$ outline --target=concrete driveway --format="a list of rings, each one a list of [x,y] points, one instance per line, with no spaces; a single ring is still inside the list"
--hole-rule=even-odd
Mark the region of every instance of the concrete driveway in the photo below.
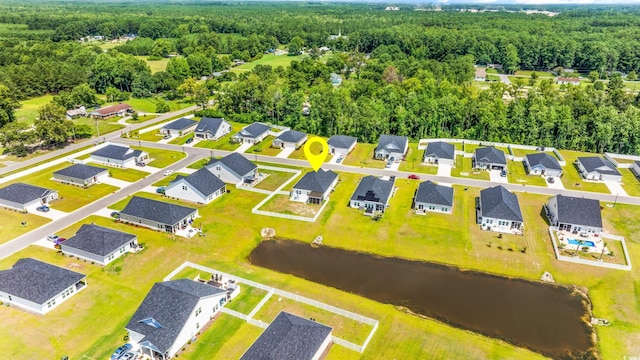
[[[282,149],[282,151],[275,156],[278,158],[288,158],[295,150],[295,148],[285,147],[287,148]]]
[[[39,206],[28,207],[27,210],[28,212],[36,215],[50,219],[55,221],[56,220],[60,219],[68,215],[68,213],[49,207],[49,211],[48,212],[44,212],[38,211],[35,209]]]
[[[545,179],[546,183],[549,188],[564,190],[565,189],[563,184],[560,178],[554,178],[554,182],[552,183],[551,183]]]
[[[133,183],[111,177],[106,177],[102,179],[102,183],[118,187],[119,188],[123,188],[132,184]]]
[[[450,177],[451,173],[451,165],[445,164],[438,164],[438,168],[437,175],[438,176]]]
[[[392,171],[398,171],[399,165],[400,167],[401,162],[393,162],[393,163],[389,168],[385,167],[385,170]]]
[[[253,144],[249,143],[242,143],[240,147],[235,150],[235,152],[239,153],[243,153],[250,148]]]
[[[492,182],[499,183],[508,184],[508,179],[505,175],[505,177],[500,176],[501,170],[491,170],[489,171],[490,177],[490,181]]]
[[[610,181],[604,181],[605,184],[608,188],[611,193],[612,194],[622,196],[629,196],[623,188],[621,183],[620,182]]]

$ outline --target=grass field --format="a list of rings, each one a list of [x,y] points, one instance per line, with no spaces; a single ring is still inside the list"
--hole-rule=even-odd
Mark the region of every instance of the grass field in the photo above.
[[[474,170],[472,167],[472,159],[468,158],[458,155],[456,158],[456,165],[451,170],[451,176],[455,177],[459,177],[475,179],[482,180],[489,180],[490,176],[488,172],[484,171]]]
[[[48,103],[53,99],[53,95],[44,95],[42,96],[36,97],[26,100],[20,101],[20,108],[16,109],[14,113],[18,122],[22,122],[33,125],[35,118],[39,116],[39,108],[44,105]]]
[[[373,158],[375,149],[377,145],[375,144],[358,143],[355,147],[353,151],[343,160],[343,164],[347,165],[363,167],[378,168],[380,169],[385,167],[386,162],[382,160],[377,160]]]
[[[151,70],[152,73],[160,72],[161,71],[165,71],[168,63],[169,62],[169,58],[164,58],[160,60],[149,61],[147,56],[134,56],[137,58],[145,61]]]
[[[424,150],[417,150],[417,143],[410,143],[408,152],[405,160],[400,163],[399,170],[402,171],[406,171],[422,173],[427,174],[437,174],[438,167],[430,165],[423,165],[422,163],[424,152]]]
[[[134,110],[140,113],[156,113],[156,105],[158,101],[156,97],[149,97],[147,98],[131,98],[125,101],[128,104],[132,106]],[[179,110],[195,105],[194,103],[189,102],[188,98],[183,100],[166,100],[166,101],[170,108],[170,111],[174,111]],[[115,104],[117,103],[107,103],[102,106],[106,106]]]
[[[109,176],[117,179],[130,182],[134,182],[139,180],[149,175],[150,173],[136,169],[124,168],[118,168],[107,166],[102,165],[94,163],[90,163],[87,165],[104,168],[109,170]]]
[[[309,204],[300,202],[290,201],[289,195],[281,195],[279,194],[274,196],[262,206],[258,209],[261,210],[284,214],[312,218],[319,212],[321,205],[317,204]]]
[[[244,284],[240,284],[240,294],[225,306],[228,308],[239,312],[243,314],[249,314],[262,299],[267,295],[267,291]]]
[[[149,158],[154,160],[147,164],[147,165],[159,168],[163,168],[168,166],[186,157],[186,154],[181,152],[151,148],[140,147],[132,146],[131,149],[141,150],[149,153]]]
[[[66,157],[72,157],[73,153],[76,153],[80,151],[85,150],[94,146],[95,145],[88,145],[76,150],[67,152],[60,155],[54,156],[53,158],[41,161],[31,165],[33,167],[48,163],[54,160]],[[48,151],[39,150],[29,155],[24,157],[18,158],[14,156],[8,156],[3,160],[10,161],[22,161],[38,156],[48,153]],[[19,169],[8,172],[0,175],[0,178],[8,176],[19,172],[24,170],[24,168],[19,168]]]
[[[177,172],[177,173],[172,174],[163,178],[155,183],[151,185],[157,187],[165,186],[169,185],[177,176],[188,176],[189,174]]]
[[[159,129],[155,130],[153,130],[142,133],[140,133],[132,138],[136,140],[155,142],[159,141],[163,139],[164,135],[159,132]]]
[[[265,54],[259,59],[255,61],[251,62],[235,67],[230,70],[233,72],[241,72],[250,71],[258,65],[268,65],[273,67],[274,69],[280,66],[284,67],[284,68],[288,67],[293,60],[297,60],[299,61],[307,55],[303,55],[293,56],[283,55]]]
[[[97,120],[89,118],[82,118],[74,119],[73,122],[77,125],[85,125],[90,127],[92,136],[97,136],[98,132],[102,136],[108,133],[116,131],[125,128],[125,126],[116,122],[121,118],[117,117],[103,120]],[[95,127],[97,123],[97,128]]]
[[[638,180],[634,174],[630,169],[621,168],[617,170],[622,174],[623,178],[622,177],[623,188],[627,193],[628,195],[633,196],[640,196],[640,180]]]
[[[519,161],[507,161],[508,168],[507,175],[509,183],[547,187],[546,179],[540,176],[531,175],[527,175],[523,162]]]
[[[185,142],[189,139],[194,137],[194,133],[190,133],[185,135],[176,137],[169,141],[169,144],[179,145],[183,145],[187,143]]]
[[[533,150],[527,150],[523,149],[515,148],[512,147],[513,155],[516,157],[523,157],[529,154],[539,153],[539,151]],[[550,155],[555,157],[556,156],[552,153],[549,153]]]
[[[563,184],[566,189],[605,193],[610,193],[607,187],[604,183],[590,182],[583,181],[581,176],[577,169],[577,167],[574,163],[578,157],[585,156],[593,156],[593,154],[581,152],[560,150],[559,152],[565,160],[567,165],[563,167],[563,173],[562,180]]]
[[[272,143],[275,138],[274,136],[269,135],[259,143],[255,145],[246,150],[245,153],[250,154],[256,154],[261,155],[274,156],[280,153],[283,149],[271,147]]]
[[[263,174],[269,174],[269,176],[254,186],[259,189],[268,190],[275,190],[294,175],[293,173],[262,169],[257,170]]]
[[[23,213],[3,208],[0,208],[0,217],[2,220],[0,223],[0,244],[4,243],[35,229],[51,221],[52,220],[30,213]],[[25,226],[22,225],[23,222],[27,222]]]
[[[537,71],[536,69],[535,73],[539,76],[537,77],[547,77],[551,78],[555,76],[551,72],[545,71]],[[533,71],[531,70],[520,70],[516,71],[515,75],[530,77]]]

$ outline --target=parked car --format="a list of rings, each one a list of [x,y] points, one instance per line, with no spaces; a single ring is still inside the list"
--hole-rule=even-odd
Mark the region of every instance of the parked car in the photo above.
[[[548,177],[547,179],[548,183],[554,183],[555,181],[556,180],[552,177]]]
[[[132,352],[128,352],[124,354],[119,360],[135,360],[137,357],[138,356],[134,353]]]
[[[194,138],[192,137],[190,139],[189,137],[186,141],[186,144],[189,144],[193,142]]]
[[[170,134],[166,134],[163,138],[166,140],[171,138],[172,136]]]
[[[165,187],[159,187],[156,189],[156,193],[160,194],[164,194],[165,192]]]
[[[143,167],[147,165],[143,162],[136,162],[136,166],[138,166]]]
[[[502,169],[500,175],[501,177],[505,177],[507,176],[507,172],[504,168],[503,171]]]
[[[111,360],[117,360],[123,357],[128,351],[132,349],[132,345],[127,343],[117,348],[111,356]]]
[[[343,160],[344,158],[345,157],[341,156],[337,158],[336,163],[341,163]]]
[[[59,245],[67,239],[65,238],[60,237],[58,238],[54,241],[54,245]]]
[[[37,211],[43,212],[47,212],[51,209],[48,206],[44,205],[41,206],[36,208]]]
[[[118,218],[120,217],[119,212],[115,211],[111,213],[110,216],[114,218]]]
[[[415,174],[412,174],[407,177],[410,179],[419,180],[420,178],[419,176]]]
[[[389,160],[389,162],[388,160],[385,166],[385,168],[390,168],[393,164],[393,160]]]
[[[49,235],[47,238],[47,240],[54,242],[61,237],[58,237],[60,236],[53,234],[55,235]]]
[[[164,172],[164,176],[167,176],[172,174],[175,172],[172,170],[167,170]]]

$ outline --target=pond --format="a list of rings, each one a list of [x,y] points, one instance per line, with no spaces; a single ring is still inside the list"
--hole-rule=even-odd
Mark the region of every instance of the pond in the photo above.
[[[455,326],[498,338],[555,358],[564,356],[575,357],[593,351],[592,328],[583,320],[588,318],[587,301],[584,297],[568,288],[554,285],[496,276],[473,271],[464,271],[451,266],[394,258],[389,258],[323,246],[319,248],[313,248],[307,243],[279,239],[264,241],[251,252],[249,259],[252,264],[296,276],[363,296],[380,302],[403,306],[416,313],[431,317]]]

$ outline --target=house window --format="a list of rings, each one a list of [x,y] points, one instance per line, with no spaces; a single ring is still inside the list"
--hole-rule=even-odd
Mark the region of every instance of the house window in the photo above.
[[[448,208],[444,207],[442,209],[443,212],[448,212]]]
[[[196,323],[196,329],[199,329],[200,326],[199,323]]]
[[[220,166],[216,166],[216,170],[220,171],[221,169],[221,167]]]
[[[187,186],[185,185],[183,185],[182,188],[182,190],[186,191],[187,190]]]
[[[13,296],[9,295],[8,296],[9,301],[12,301],[12,297]]]
[[[198,308],[195,313],[196,317],[197,316],[201,313],[201,308]]]

